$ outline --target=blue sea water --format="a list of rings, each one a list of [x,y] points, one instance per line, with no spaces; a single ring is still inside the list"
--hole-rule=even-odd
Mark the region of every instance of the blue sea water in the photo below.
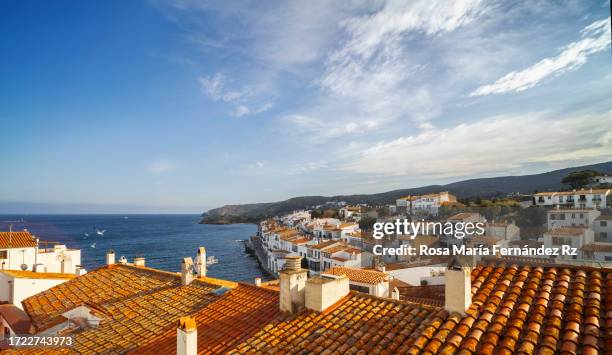
[[[257,229],[254,224],[204,225],[198,224],[200,216],[196,215],[146,215],[0,215],[0,231],[8,231],[10,224],[14,231],[27,229],[43,241],[54,241],[66,244],[68,248],[81,248],[81,263],[88,271],[104,265],[106,251],[113,248],[117,257],[124,256],[131,262],[134,257],[145,256],[146,266],[171,271],[179,271],[181,258],[190,256],[194,258],[199,246],[205,246],[208,256],[216,256],[220,263],[208,266],[208,276],[231,280],[253,282],[255,277],[267,278],[254,257],[246,253],[242,242],[255,233]],[[95,228],[106,231],[103,236],[96,235]]]

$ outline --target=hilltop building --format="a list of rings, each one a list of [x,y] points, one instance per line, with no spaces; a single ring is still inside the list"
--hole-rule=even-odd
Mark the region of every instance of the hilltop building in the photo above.
[[[592,188],[579,190],[556,192],[541,192],[533,195],[533,203],[535,206],[548,207],[552,208],[557,206],[569,208],[584,209],[603,209],[611,205],[608,199],[611,190],[606,188],[600,189],[595,189]]]
[[[438,215],[439,208],[445,204],[454,203],[457,201],[456,197],[445,190],[444,192],[434,193],[415,196],[407,196],[396,200],[396,205],[398,209],[406,212],[411,215],[430,215],[434,216]]]

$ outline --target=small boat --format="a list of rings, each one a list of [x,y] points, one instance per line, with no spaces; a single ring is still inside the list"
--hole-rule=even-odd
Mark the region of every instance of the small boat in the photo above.
[[[96,228],[96,230],[95,230],[97,235],[103,236],[106,231],[107,230],[100,230]]]
[[[206,261],[206,265],[211,265],[219,263],[219,261],[216,257],[212,256],[208,256]]]
[[[96,243],[94,243],[89,246],[92,248],[96,248]]]

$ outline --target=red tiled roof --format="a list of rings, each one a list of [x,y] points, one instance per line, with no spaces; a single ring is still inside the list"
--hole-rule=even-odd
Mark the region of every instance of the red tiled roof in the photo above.
[[[609,333],[612,328],[612,272],[606,269],[572,268],[550,268],[523,266],[486,266],[478,265],[472,273],[472,304],[464,317],[454,313],[440,322],[428,324],[407,353],[484,353],[488,354],[537,353],[569,353],[596,354],[612,348],[612,338]]]
[[[193,315],[197,328],[198,353],[216,354],[226,352],[254,335],[272,321],[279,319],[283,319],[280,313],[278,304],[279,300],[279,293],[265,288],[241,283],[218,300],[206,306]],[[176,352],[176,329],[172,328],[149,341],[141,347],[134,349],[133,354],[171,354]]]
[[[231,353],[307,353],[313,354],[328,353],[348,354],[353,353],[405,353],[428,324],[440,322],[448,316],[447,312],[439,308],[408,302],[379,298],[356,292],[351,292],[329,309],[323,312],[305,311],[296,316],[272,321],[239,345],[229,351]]]
[[[29,332],[31,323],[30,319],[26,313],[23,310],[12,304],[0,304],[0,315],[8,324],[13,331],[17,334],[25,334]]]
[[[34,326],[39,331],[66,321],[62,314],[81,305],[97,310],[102,318],[100,326],[74,331],[76,345],[70,350],[83,353],[124,352],[169,329],[176,330],[176,323],[181,316],[192,314],[220,297],[211,293],[220,286],[197,279],[187,286],[181,286],[180,275],[148,268],[117,264],[109,267],[103,267],[61,284],[28,298],[22,302],[25,310],[30,317]]]
[[[552,235],[574,236],[580,235],[585,232],[585,228],[577,227],[558,227],[547,232],[545,233]]]
[[[0,232],[0,249],[17,248],[21,248],[36,247],[36,242],[33,236],[27,231],[20,231],[18,232]]]
[[[612,244],[610,243],[595,243],[593,244],[588,244],[583,246],[582,249],[583,251],[602,252],[612,252]]]
[[[321,274],[327,274],[339,276],[342,275],[346,275],[349,279],[351,281],[370,284],[376,284],[388,280],[388,276],[386,273],[376,270],[360,269],[356,268],[344,267],[333,267],[326,271]]]

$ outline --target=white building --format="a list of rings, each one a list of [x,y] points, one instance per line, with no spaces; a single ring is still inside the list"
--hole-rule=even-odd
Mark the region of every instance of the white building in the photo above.
[[[608,184],[612,184],[612,175],[600,175],[602,176],[597,176],[593,178],[593,181],[598,184],[603,185]]]
[[[19,308],[22,308],[21,301],[31,296],[74,278],[78,276],[73,273],[53,273],[14,270],[0,270],[0,303],[5,302],[12,304]]]
[[[595,233],[595,237],[596,241],[608,242],[612,242],[612,215],[606,214],[607,215],[602,215],[596,218],[592,224],[592,228]]]
[[[595,220],[600,216],[601,212],[595,209],[560,209],[555,209],[547,210],[547,229],[551,230],[558,227],[579,227],[590,228]]]
[[[498,238],[502,240],[506,240],[510,241],[515,240],[520,240],[520,228],[513,222],[490,222],[485,225],[485,234],[486,236]]]
[[[612,243],[603,243],[595,242],[597,243],[587,244],[582,248],[583,254],[585,258],[593,259],[599,261],[608,261],[608,262],[612,261]]]
[[[0,270],[25,270],[42,272],[63,273],[70,273],[74,274],[81,262],[81,251],[78,249],[68,249],[65,245],[57,244],[50,248],[40,248],[41,242],[26,230],[17,232],[12,231],[6,232],[0,232]]]
[[[555,247],[560,249],[564,246],[569,246],[576,249],[578,252],[576,256],[564,255],[559,255],[555,258],[566,259],[581,259],[586,257],[583,254],[583,247],[594,242],[594,233],[590,228],[576,227],[559,227],[545,232],[543,236],[544,246],[547,248]]]
[[[344,275],[348,277],[349,281],[349,287],[351,290],[368,294],[379,297],[389,297],[389,276],[384,272],[372,269],[366,269],[343,267],[334,267],[326,271],[320,273],[322,277],[329,276],[340,276]]]
[[[558,192],[543,192],[534,194],[534,205],[545,207],[553,207],[557,206],[566,207],[571,207],[579,209],[602,209],[608,207],[607,199],[610,194],[610,189],[586,189]]]
[[[346,220],[351,220],[358,221],[361,219],[362,215],[362,206],[358,205],[354,205],[349,206],[345,206],[339,210],[339,215]]]
[[[335,240],[331,240],[312,245],[308,245],[308,252],[307,257],[308,267],[311,272],[315,274],[329,269],[333,267],[341,266],[348,267],[361,267],[362,263],[362,251],[345,243],[345,242]]]
[[[446,191],[443,192],[413,196],[407,196],[396,200],[397,209],[404,209],[409,213],[415,215],[437,215],[440,207],[448,203],[453,203],[457,201],[455,196]]]

